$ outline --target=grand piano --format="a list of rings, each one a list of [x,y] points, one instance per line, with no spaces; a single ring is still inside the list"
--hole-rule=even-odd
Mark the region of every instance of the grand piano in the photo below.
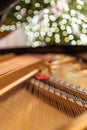
[[[34,48],[25,46],[14,47],[9,48],[9,47],[0,48],[0,130],[86,130],[87,128],[87,46],[76,46],[66,45],[58,46],[54,45],[46,46],[42,47],[42,46]],[[0,10],[1,14],[0,19],[2,17],[8,7],[14,4],[19,1],[13,0],[15,1],[7,0],[0,0]],[[0,37],[4,40],[8,36],[11,34],[7,33],[0,33]]]

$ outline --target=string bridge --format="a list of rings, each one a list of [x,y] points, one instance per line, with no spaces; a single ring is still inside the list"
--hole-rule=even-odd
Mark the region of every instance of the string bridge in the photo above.
[[[44,96],[48,97],[50,93],[52,97],[53,96],[56,96],[57,99],[59,97],[67,101],[77,105],[79,106],[87,109],[87,102],[86,97],[87,99],[86,95],[87,97],[86,91],[80,88],[80,86],[76,86],[72,84],[69,84],[69,83],[59,79],[52,77],[50,77],[44,74],[39,73],[37,74],[29,80],[30,86],[31,86],[42,94],[44,94]]]

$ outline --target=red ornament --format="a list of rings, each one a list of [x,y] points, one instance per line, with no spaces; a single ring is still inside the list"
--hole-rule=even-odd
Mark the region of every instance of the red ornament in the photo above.
[[[44,74],[39,74],[39,73],[35,75],[35,78],[38,80],[44,80],[49,79],[49,76],[48,76]]]

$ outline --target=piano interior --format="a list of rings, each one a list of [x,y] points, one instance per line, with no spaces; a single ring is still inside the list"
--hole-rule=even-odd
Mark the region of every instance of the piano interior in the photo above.
[[[87,63],[83,60],[82,55],[84,55],[84,53],[79,54],[79,57],[78,55],[74,55],[74,56],[68,54],[62,53],[58,53],[36,54],[24,54],[18,55],[14,53],[8,53],[0,56],[0,111],[0,128],[3,130],[29,130],[36,130],[34,129],[40,130],[38,129],[45,130],[83,130],[87,128],[86,122],[87,116],[86,117],[87,101],[87,92],[86,88],[87,82]]]
[[[25,46],[14,47],[14,45],[21,44],[23,35],[17,36],[20,43],[14,43],[18,40],[13,38],[15,37],[13,30],[13,35],[8,29],[4,32],[2,27],[0,31],[0,130],[87,130],[87,45],[78,46],[74,46],[67,44],[59,46],[57,45],[50,45],[46,44],[39,47],[34,48]],[[0,0],[0,25],[7,23],[12,19],[6,19],[6,14],[14,6],[20,0]],[[25,8],[21,13],[25,16]],[[13,39],[13,41],[9,44],[9,39]],[[26,2],[28,4],[29,0],[21,0]],[[36,3],[36,7],[38,8],[40,4]],[[19,10],[20,6],[17,6],[17,10]],[[3,39],[7,39],[4,43]],[[53,0],[51,4],[54,4]],[[46,13],[49,10],[45,10]],[[54,27],[56,25],[54,21]],[[8,34],[9,38],[6,38]],[[10,49],[8,45],[11,45]],[[49,38],[46,40],[49,41]],[[82,40],[85,41],[85,38]],[[27,13],[31,13],[31,11]],[[56,30],[58,31],[58,27]],[[65,40],[67,41],[67,37]],[[87,18],[86,23],[87,25]]]

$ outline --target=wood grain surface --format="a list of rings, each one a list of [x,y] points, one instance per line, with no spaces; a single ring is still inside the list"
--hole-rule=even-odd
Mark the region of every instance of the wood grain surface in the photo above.
[[[42,60],[38,58],[34,57],[30,55],[21,55],[23,56],[18,56],[11,59],[3,62],[0,65],[0,69],[1,67],[0,72],[0,95],[1,95],[7,91],[11,89],[21,83],[28,79],[36,73],[44,66]]]
[[[16,56],[15,55],[14,53],[10,53],[8,54],[0,55],[0,63],[4,61],[8,60]]]
[[[35,63],[41,61],[40,59],[27,54],[24,55],[18,56],[17,56],[13,58],[8,60],[9,61],[5,61],[1,63],[0,64],[0,76],[2,76],[2,75],[14,70],[20,68],[24,66],[30,65]]]
[[[63,127],[63,130],[78,130],[73,128],[78,128],[76,127],[72,127],[73,125],[77,125],[76,124],[73,118],[62,111],[62,109],[66,109],[64,107],[60,110],[53,106],[50,99],[50,103],[47,102],[42,99],[45,98],[40,96],[34,89],[34,92],[35,94],[30,93],[30,91],[26,89],[28,82],[27,83],[23,83],[10,91],[6,93],[0,97],[0,130],[62,130]],[[55,68],[50,68],[51,74],[50,72],[50,76],[51,76],[62,79],[69,82],[70,83],[82,86],[82,87],[87,88],[87,82],[86,71],[81,67],[79,63],[75,64],[75,59],[68,57],[65,60],[60,60],[61,65],[60,63],[59,65],[59,61],[55,62],[55,60],[52,65],[50,66]],[[24,66],[31,65],[41,60],[38,59],[38,58],[27,55],[22,55],[24,56],[19,56],[12,59],[8,60],[8,62],[5,61],[0,64],[1,69],[0,70],[0,77],[2,77],[11,73],[16,72],[16,70],[21,68]],[[21,72],[15,73],[15,77],[14,79],[11,74],[10,77],[12,78],[8,78],[5,80],[1,80],[1,86],[9,85],[11,79],[11,83],[13,82],[15,78],[20,80],[20,76],[25,73],[25,70],[23,70],[21,74]],[[60,58],[57,55],[56,58],[58,60],[58,58],[61,59],[63,56],[63,59],[64,59],[65,55],[60,56]],[[80,121],[84,121],[83,120],[77,119],[78,125]],[[46,74],[48,70],[48,69],[46,67],[45,72]],[[86,119],[85,115],[82,119]],[[62,106],[63,106],[63,102],[62,101]],[[53,57],[54,59],[54,55],[52,55]],[[8,79],[10,79],[9,81],[8,83]],[[84,72],[84,70],[85,71],[85,75]],[[68,105],[67,109],[69,107]],[[68,109],[67,112],[68,114]],[[71,125],[68,124],[70,123]],[[77,129],[80,130],[82,129]],[[56,69],[55,67],[56,65]]]
[[[61,127],[65,125],[70,121],[73,119],[62,112],[58,110],[52,106],[45,102],[41,99],[32,94],[28,91],[26,91],[26,86],[24,85],[22,85],[22,87],[20,86],[14,90],[11,91],[7,94],[2,96],[0,100],[0,129],[3,130],[60,130]]]

